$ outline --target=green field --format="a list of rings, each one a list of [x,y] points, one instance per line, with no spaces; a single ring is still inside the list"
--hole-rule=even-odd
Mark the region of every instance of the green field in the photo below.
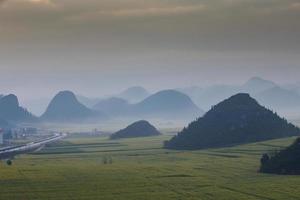
[[[287,199],[291,200],[300,199],[300,176],[285,176],[261,174],[257,173],[260,156],[264,152],[282,148],[290,144],[296,138],[289,138],[239,146],[229,148],[194,151],[176,151],[162,149],[162,142],[171,136],[165,136],[111,141],[103,137],[77,137],[69,137],[57,144],[48,147],[39,152],[28,155],[18,156],[11,167],[4,164],[4,162],[0,164],[0,199],[30,200],[35,199],[92,199],[117,200],[134,199],[138,200],[149,199],[192,199],[199,200],[203,199],[246,200],[258,199],[277,200]],[[105,158],[112,158],[112,164],[104,164]]]

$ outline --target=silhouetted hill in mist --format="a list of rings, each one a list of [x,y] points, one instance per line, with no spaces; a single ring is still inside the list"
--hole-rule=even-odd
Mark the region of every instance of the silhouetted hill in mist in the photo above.
[[[101,102],[101,99],[99,98],[92,98],[81,95],[76,95],[76,97],[80,103],[81,103],[86,106],[86,107],[91,108],[96,105],[100,100]]]
[[[126,100],[131,103],[135,103],[140,101],[144,99],[149,96],[149,94],[147,90],[142,87],[136,86],[135,87],[131,87],[127,89],[118,95],[116,96],[118,97]]]
[[[241,86],[240,92],[244,92],[249,93],[252,95],[269,89],[277,86],[274,82],[257,77],[252,77],[254,78],[249,79],[245,84]]]
[[[147,121],[143,120],[142,120],[135,122],[124,129],[121,130],[111,135],[111,139],[127,138],[138,137],[143,137],[160,135],[161,133],[152,125]]]
[[[156,93],[150,96],[138,103],[133,104],[129,104],[126,100],[119,98],[111,98],[103,100],[94,106],[94,108],[107,114],[113,116],[121,117],[138,118],[150,118],[173,119],[186,119],[190,120],[195,118],[203,114],[204,112],[196,106],[188,96],[184,94],[174,90],[165,90]]]
[[[266,140],[291,136],[298,135],[300,134],[300,129],[289,123],[284,119],[280,117],[275,113],[258,104],[255,99],[251,98],[249,94],[240,93],[225,100],[215,106],[202,117],[190,124],[168,142],[164,143],[166,148],[177,149],[199,149],[215,147],[221,147]]]
[[[254,97],[261,103],[267,107],[275,110],[279,110],[283,113],[288,116],[292,106],[295,110],[298,109],[300,113],[300,98],[297,89],[297,85],[290,86],[288,87],[280,86],[273,82],[257,77],[255,77],[250,79],[242,85],[217,85],[205,88],[196,88],[198,87],[177,89],[190,96],[195,103],[200,107],[208,110],[214,105],[223,100],[237,93],[250,93]]]
[[[95,105],[92,107],[96,110],[98,110],[105,113],[109,115],[117,116],[120,115],[124,115],[127,113],[131,106],[127,101],[121,98],[113,97],[107,99],[101,100]]]
[[[287,90],[277,86],[272,88],[271,88],[261,92],[255,95],[256,98],[261,104],[268,105],[268,107],[278,110],[278,109],[286,107],[300,107],[300,95],[290,90]]]
[[[177,91],[173,90],[163,90],[152,95],[147,98],[139,103],[133,105],[131,112],[136,115],[141,116],[159,117],[166,118],[179,118],[177,119],[184,118],[194,118],[198,116],[201,116],[204,112],[196,106],[190,98],[186,95]]]
[[[64,91],[60,92],[53,98],[44,114],[40,117],[45,121],[65,122],[80,121],[81,121],[93,119],[105,119],[106,117],[105,115],[99,112],[90,109],[85,106],[78,101],[76,97],[73,92],[67,91]]]
[[[33,122],[37,121],[37,118],[25,109],[20,106],[19,103],[17,96],[10,94],[11,95],[4,96],[1,98],[0,99],[0,118],[10,122]]]
[[[210,109],[211,107],[212,106],[225,99],[239,92],[239,88],[235,87],[237,86],[221,85],[216,85],[203,89],[202,92],[200,94],[196,94],[198,99],[193,101],[197,102],[197,105],[200,106],[206,110]]]

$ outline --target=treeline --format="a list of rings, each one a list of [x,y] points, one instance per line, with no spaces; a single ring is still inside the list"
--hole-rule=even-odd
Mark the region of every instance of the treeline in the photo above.
[[[261,165],[259,171],[265,173],[281,174],[290,175],[300,175],[300,138],[298,138],[292,145],[280,151],[273,152],[272,155],[267,154],[263,154],[261,160]]]

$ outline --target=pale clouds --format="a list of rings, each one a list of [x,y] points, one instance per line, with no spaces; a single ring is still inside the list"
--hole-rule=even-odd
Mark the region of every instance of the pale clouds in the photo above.
[[[289,7],[290,10],[300,12],[300,2],[293,2],[295,3],[291,3]]]
[[[206,6],[202,4],[196,4],[194,5],[186,5],[184,6],[180,5],[176,5],[157,7],[131,8],[121,9],[105,10],[101,10],[90,12],[80,14],[69,17],[68,19],[75,20],[89,20],[102,19],[100,18],[104,16],[107,17],[134,17],[155,16],[180,15],[195,13],[203,11],[206,9]]]
[[[300,5],[299,0],[0,0],[0,65],[1,75],[6,78],[0,80],[0,84],[5,88],[13,85],[20,86],[25,81],[32,80],[31,84],[25,87],[31,88],[38,83],[48,80],[48,86],[53,84],[77,87],[84,85],[88,88],[102,81],[102,85],[121,83],[135,85],[146,83],[150,85],[154,82],[159,86],[166,81],[171,85],[179,80],[196,82],[215,81],[210,78],[221,80],[243,80],[250,76],[267,75],[271,80],[273,76],[278,79],[292,76],[293,80],[298,78],[300,66],[299,56],[300,52]],[[160,77],[158,81],[153,81],[152,77]],[[36,73],[40,79],[36,81]]]

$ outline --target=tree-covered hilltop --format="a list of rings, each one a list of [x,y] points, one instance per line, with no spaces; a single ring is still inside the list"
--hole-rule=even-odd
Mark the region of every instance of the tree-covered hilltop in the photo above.
[[[300,138],[298,138],[292,145],[280,151],[276,152],[272,155],[264,154],[261,159],[261,163],[260,172],[266,173],[283,174],[296,175],[294,174],[300,175]]]
[[[124,129],[120,130],[117,132],[111,135],[111,139],[127,138],[138,137],[143,137],[160,135],[161,133],[152,125],[147,121],[143,120],[141,120],[136,122],[135,122]]]
[[[202,117],[191,123],[179,133],[170,140],[165,142],[165,147],[172,149],[200,149],[214,147],[221,147],[266,140],[291,136],[300,135],[300,129],[289,123],[285,119],[280,117],[275,113],[258,104],[255,99],[251,98],[249,94],[241,93],[233,96],[216,105]]]

